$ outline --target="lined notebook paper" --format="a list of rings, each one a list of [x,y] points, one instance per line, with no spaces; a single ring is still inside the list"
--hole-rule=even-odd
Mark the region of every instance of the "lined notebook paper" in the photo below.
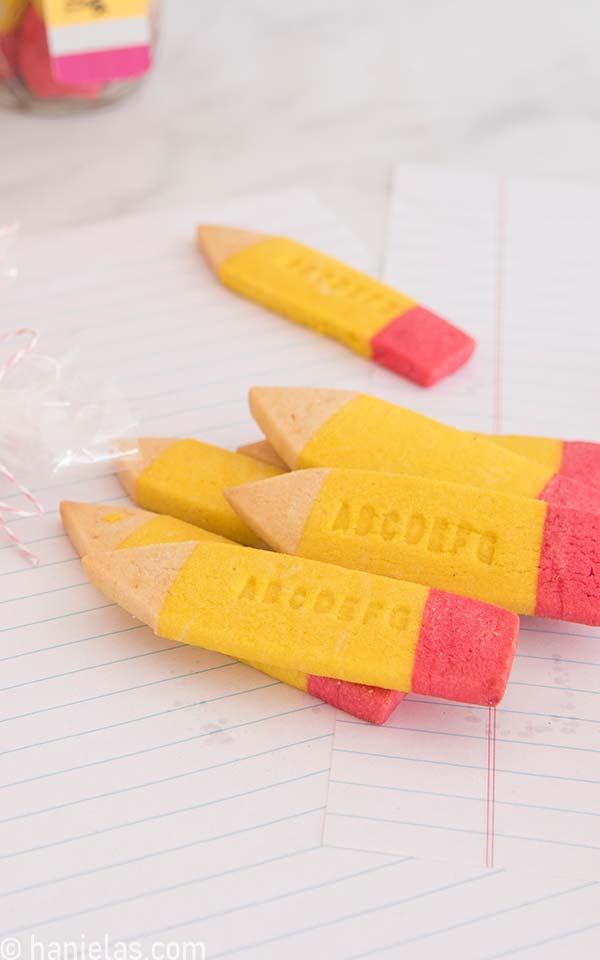
[[[304,851],[274,862],[213,876],[191,888],[167,890],[145,905],[145,916],[137,918],[138,904],[129,903],[128,928],[145,951],[154,943],[173,937],[184,943],[204,936],[207,959],[278,960],[283,956],[299,960],[310,956],[332,960],[362,960],[368,956],[386,959],[429,960],[440,952],[470,960],[493,960],[506,956],[539,960],[563,960],[566,942],[580,960],[596,955],[592,949],[598,924],[598,886],[590,882],[538,877],[454,865],[328,848]],[[167,900],[177,901],[175,925],[152,923],[152,906],[162,908]],[[109,911],[99,919],[106,927],[112,920]]]
[[[144,899],[153,888],[179,884],[192,897],[192,880],[320,844],[329,769],[333,709],[221,655],[164,641],[103,598],[87,582],[56,514],[60,498],[125,503],[122,487],[107,469],[92,478],[38,489],[47,511],[42,519],[14,521],[13,528],[40,557],[41,567],[33,570],[5,540],[0,547],[0,648],[2,697],[0,711],[0,930],[50,929],[65,914],[74,919],[66,927],[83,929],[104,901],[125,902],[120,914],[126,930],[136,914],[128,899],[146,901],[153,924],[172,921],[175,907]],[[336,347],[286,324],[223,290],[207,270],[192,241],[197,218],[289,233],[360,264],[364,254],[311,196],[301,192],[237,202],[228,207],[117,221],[36,239],[23,237],[18,249],[20,281],[2,300],[3,329],[36,325],[41,331],[40,351],[51,352],[84,333],[94,352],[97,368],[109,370],[138,405],[141,435],[196,436],[222,445],[241,443],[253,429],[245,401],[249,383],[267,380],[294,382],[331,375],[343,381],[364,365],[350,354],[338,360]],[[14,503],[19,500],[8,486],[1,493]]]
[[[330,839],[345,846],[321,848],[333,724],[336,716],[336,780],[366,777],[340,776],[339,760],[354,757],[339,747],[341,735],[360,744],[365,726],[342,726],[345,716],[224,657],[164,642],[111,605],[87,585],[54,510],[60,498],[126,502],[109,472],[93,479],[38,491],[49,509],[44,519],[14,524],[42,560],[35,571],[11,548],[0,545],[2,712],[0,719],[0,937],[18,937],[26,948],[32,931],[44,943],[72,938],[137,943],[148,958],[153,944],[204,942],[207,958],[356,960],[368,956],[427,960],[441,950],[472,960],[561,960],[567,948],[577,957],[594,956],[599,946],[598,885],[587,879],[522,874],[484,867],[479,847],[471,865],[450,862],[447,851],[428,849],[437,861],[410,858],[390,832],[376,853],[370,824],[360,818],[334,817],[346,832]],[[456,302],[444,301],[443,285],[434,296],[484,340],[475,365],[427,394],[368,364],[339,346],[228,295],[211,277],[191,245],[191,225],[200,216],[261,230],[282,230],[360,266],[374,267],[334,220],[304,192],[233,202],[228,207],[114,222],[19,243],[21,283],[2,300],[2,326],[39,325],[57,349],[66,337],[86,330],[101,365],[118,370],[118,380],[138,404],[143,434],[190,435],[232,447],[258,435],[247,414],[246,391],[250,382],[331,385],[375,392],[454,419],[489,426],[494,415],[495,305],[492,280],[488,316],[465,283],[449,289]],[[390,732],[424,761],[417,771],[396,760],[390,786],[420,785],[431,745],[418,730]],[[415,294],[433,298],[440,270],[422,252],[411,259]],[[392,724],[450,723],[451,708],[406,704],[425,711],[416,723],[399,707]],[[479,741],[485,718],[469,725],[481,764]],[[418,195],[415,180],[404,174],[406,202]],[[466,252],[479,257],[484,239],[478,232]],[[474,215],[460,242],[483,227]],[[479,290],[486,270],[493,255],[479,265]],[[456,749],[456,740],[444,738],[442,750]],[[371,813],[385,800],[375,791]],[[440,180],[437,202],[449,192]],[[494,250],[493,216],[487,240]],[[457,250],[453,271],[464,268]],[[478,272],[466,264],[467,279]]]
[[[600,878],[600,630],[524,617],[520,645],[506,696],[496,714],[486,709],[431,701],[410,694],[385,728],[374,728],[342,716],[337,717],[325,840],[329,843],[581,878]],[[600,246],[600,191],[596,190],[404,167],[398,170],[390,220],[391,228],[385,278],[476,335],[479,347],[471,363],[427,394],[377,371],[370,386],[377,394],[464,428],[598,440],[600,423],[599,332],[600,277],[595,260]]]

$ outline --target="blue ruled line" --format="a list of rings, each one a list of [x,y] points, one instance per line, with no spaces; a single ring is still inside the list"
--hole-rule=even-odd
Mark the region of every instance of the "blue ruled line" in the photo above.
[[[36,927],[68,919],[72,919],[110,907],[118,906],[151,896],[166,893],[210,879],[241,872],[288,858],[285,854],[265,861],[249,864],[207,877],[198,877],[151,891],[55,917],[48,920],[37,921]],[[264,905],[286,899],[292,896],[332,886],[342,880],[353,879],[373,873],[391,865],[389,864],[380,864],[340,878],[333,878],[285,893],[275,895],[262,900],[251,901],[242,907],[234,907],[197,917],[192,922],[202,922],[231,914],[241,909]],[[132,934],[125,939],[119,938],[119,942],[138,941],[138,934]],[[292,854],[296,856],[300,853],[321,849],[317,846]],[[143,933],[144,937],[157,932],[166,932],[169,928]],[[394,866],[412,859],[413,858],[404,858],[394,861]],[[24,932],[25,928],[9,931],[8,933]]]
[[[146,629],[151,629],[144,624],[139,624],[134,626],[122,628],[107,632],[60,643],[3,657],[0,657],[0,662],[4,662],[29,656],[41,653],[46,653],[64,647],[86,642],[120,635],[128,632]],[[174,643],[173,650],[179,645]]]
[[[0,789],[3,789],[81,770],[124,759],[128,759],[171,747],[176,746],[244,727],[265,722],[304,711],[320,709],[325,703],[310,703],[304,706],[233,725],[159,744],[126,754],[109,757],[68,768],[53,771],[3,785]],[[97,729],[102,730],[111,729],[166,714],[176,712],[207,703],[213,703],[217,701],[244,695],[265,689],[264,685],[240,691],[159,712],[148,716],[110,725]],[[63,740],[84,735],[89,732],[99,732],[94,730],[59,738],[56,740]],[[16,752],[27,747],[5,752]],[[278,683],[266,686],[276,686]]]
[[[474,918],[447,926],[382,946],[369,951],[363,951],[359,954],[346,955],[342,960],[356,960],[402,946],[427,939],[442,934],[448,933],[453,930],[467,927],[479,922],[507,914],[523,908],[544,902],[596,885],[593,881],[550,894],[510,907],[480,915]],[[496,957],[507,955],[516,951],[512,950],[505,954],[497,954]],[[494,960],[494,957],[488,957],[484,960]]]
[[[28,546],[34,544],[44,542],[49,540],[62,539],[67,539],[65,532],[52,535],[32,540],[24,541],[23,540],[23,544]],[[13,543],[0,547],[0,551],[9,550],[15,550]]]
[[[169,817],[187,813],[196,810],[263,792],[313,777],[328,773],[328,768],[321,770],[313,771],[287,780],[271,783],[235,794],[167,811],[161,813],[108,827],[99,828],[95,830],[54,841],[0,855],[0,860],[6,860],[57,847],[121,830],[125,830],[142,824],[153,823]]]
[[[510,950],[488,955],[481,960],[495,960],[512,955],[518,952],[523,952],[538,946],[540,946],[581,934],[600,927],[600,921],[578,928],[540,940],[521,945]],[[580,960],[583,960],[583,956],[579,954]]]
[[[210,959],[214,960],[250,949],[276,942],[280,940],[333,926],[346,921],[356,919],[386,910],[402,904],[426,898],[433,895],[493,877],[503,871],[495,870],[466,879],[454,882],[426,891],[406,897],[395,899],[361,911],[357,911],[326,921],[311,926],[296,928],[285,933],[258,941],[254,941],[234,949],[215,954]],[[151,934],[164,932],[186,924],[178,924],[164,930],[151,931]],[[356,960],[361,956],[365,956],[364,952],[356,956]],[[354,958],[347,958],[347,960],[354,960]]]
[[[421,758],[370,752],[334,747],[333,752],[345,753],[366,756],[377,757],[385,759],[398,760],[459,768],[482,770],[487,770],[487,766],[483,765],[434,760]],[[544,773],[540,774],[529,771],[525,771],[496,767],[497,772],[543,779],[548,779],[597,785],[599,781],[581,778],[567,777]]]
[[[559,721],[575,721],[579,723],[590,723],[595,724],[600,723],[600,719],[585,718],[564,714],[519,710],[498,706],[496,709],[498,713],[513,714],[518,716],[535,717],[539,717]],[[409,694],[406,699],[406,703],[417,703],[424,704],[431,707],[432,704],[443,709],[455,709],[470,710],[487,713],[488,708],[477,705],[472,705],[422,698]]]
[[[387,722],[384,729],[403,730],[452,738],[486,741],[488,736],[450,732],[431,728],[416,728]],[[515,744],[525,746],[539,746],[548,748],[600,753],[600,749],[582,747],[522,739],[516,739],[497,737],[495,742]],[[366,726],[359,721],[340,718],[335,721],[340,724]]]
[[[0,628],[0,633],[5,632],[10,632],[14,630],[23,629],[29,627],[36,627],[46,623],[54,622],[68,618],[82,615],[100,610],[111,608],[117,605],[113,603],[105,603],[94,607],[62,614],[9,627]]]
[[[17,815],[0,820],[0,824],[28,818],[52,812],[65,808],[112,797],[183,779],[224,767],[267,756],[284,750],[330,738],[332,734],[327,733],[294,741],[253,754],[249,754],[229,760],[211,764],[206,767],[199,767],[166,777],[143,782],[103,793],[87,796],[31,811],[27,813]]]
[[[91,583],[87,580],[78,583],[66,585],[26,595],[0,600],[0,605],[11,603],[15,603],[40,597],[56,593],[61,593],[74,588],[85,586],[90,587]]]
[[[124,860],[107,864],[81,874],[81,876],[90,876],[104,871],[147,861],[156,857],[180,852],[203,844],[231,838],[242,834],[269,827],[323,811],[326,806],[320,806],[251,826],[201,839],[178,845]],[[2,937],[11,931],[5,931]]]
[[[78,555],[61,560],[42,563],[35,569],[44,570],[59,565],[63,565],[69,563],[73,563],[80,560]],[[29,572],[28,568],[23,567],[21,568],[17,568],[0,573],[0,577],[6,577]]]
[[[397,792],[464,800],[482,804],[487,804],[487,799],[483,796],[479,797],[452,793],[442,791],[426,790],[390,785],[369,783],[331,778],[329,782],[349,786],[356,786],[362,788]],[[600,816],[600,812],[580,810],[529,803],[519,801],[501,800],[495,798],[495,804],[545,810],[552,812],[567,813],[585,816]]]
[[[416,822],[405,820],[399,820],[354,814],[343,813],[333,810],[328,810],[328,815],[348,819],[366,821],[402,826],[409,826],[417,828],[430,829],[475,835],[486,836],[486,831],[420,822]],[[496,832],[494,836],[505,838],[583,849],[600,850],[600,846],[589,844],[557,840],[546,838],[526,836]]]
[[[182,674],[150,681],[134,686],[100,694],[74,701],[70,701],[42,708],[25,713],[0,719],[0,723],[6,723],[74,706],[106,699],[139,690],[157,686],[177,680],[199,675],[219,668],[217,667],[209,667],[201,670],[189,671]],[[276,685],[277,681],[266,686]]]
[[[177,646],[170,645],[170,646],[148,651],[95,664],[88,666],[78,668],[58,674],[55,674],[17,683],[7,687],[0,688],[0,692],[6,692],[24,687],[59,679],[104,668],[113,665],[141,659],[149,657],[166,652],[177,650]]]

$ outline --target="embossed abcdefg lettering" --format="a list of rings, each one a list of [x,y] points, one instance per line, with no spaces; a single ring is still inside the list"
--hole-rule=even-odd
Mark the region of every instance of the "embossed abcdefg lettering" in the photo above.
[[[259,604],[278,605],[293,610],[307,610],[313,613],[330,616],[340,621],[361,623],[365,625],[377,622],[399,631],[403,630],[407,627],[411,614],[411,607],[406,604],[385,603],[379,600],[373,600],[363,595],[323,588],[313,584],[295,581],[292,585],[277,579],[262,578],[252,575],[244,579],[237,593],[237,598]]]
[[[382,511],[367,503],[360,504],[341,501],[333,507],[330,529],[336,533],[360,537],[372,536],[387,541],[396,541],[401,544],[418,547],[433,553],[457,554],[463,552],[485,565],[493,565],[498,539],[497,533],[489,530],[479,530],[472,526],[456,522],[446,517],[430,515],[420,512],[394,510]]]

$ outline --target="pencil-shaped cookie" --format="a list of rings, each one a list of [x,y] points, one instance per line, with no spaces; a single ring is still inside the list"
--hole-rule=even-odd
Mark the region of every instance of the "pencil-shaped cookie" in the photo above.
[[[217,543],[175,543],[93,554],[83,558],[84,568],[91,582],[110,598],[167,638],[206,647],[245,660],[353,682],[488,705],[497,704],[503,695],[514,655],[518,631],[518,618],[506,610],[418,585],[314,561]]]
[[[285,553],[314,558],[382,575],[414,581],[507,607],[515,612],[600,625],[600,514],[588,514],[530,499],[416,476],[341,469],[316,469],[294,472],[225,492],[233,506],[266,542]]]
[[[233,542],[175,518],[133,508],[108,505],[64,501],[59,505],[64,528],[80,556],[101,552],[172,542],[207,541],[229,543]],[[244,661],[268,675],[321,699],[350,714],[376,724],[384,723],[404,696],[403,692],[307,674],[301,671],[281,669],[253,661]]]
[[[403,294],[317,251],[289,239],[220,226],[199,226],[197,233],[197,242],[207,261],[223,284],[238,293],[292,320],[342,342],[352,350],[424,386],[432,385],[464,364],[474,351],[475,341],[463,331]]]
[[[231,509],[221,493],[225,486],[253,481],[277,475],[281,470],[246,456],[192,439],[138,438],[138,456],[117,461],[116,469],[121,483],[134,502],[143,508],[175,517],[246,545],[259,546],[260,542]],[[126,441],[127,447],[131,448],[131,441]]]
[[[525,458],[481,436],[453,428],[420,414],[370,396],[349,391],[308,388],[279,388],[257,387],[250,391],[251,412],[272,446],[291,468],[340,467],[406,473],[478,486],[494,490],[600,512],[600,490],[556,473],[553,467]]]
[[[571,441],[520,435],[480,434],[485,439],[498,444],[513,452],[552,468],[556,474],[569,477],[583,483],[600,486],[600,444],[581,441]],[[239,446],[237,452],[253,457],[261,462],[273,464],[284,470],[288,467],[267,440],[262,440]]]

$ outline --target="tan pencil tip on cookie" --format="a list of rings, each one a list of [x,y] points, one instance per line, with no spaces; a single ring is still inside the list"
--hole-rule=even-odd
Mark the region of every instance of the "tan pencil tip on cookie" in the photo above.
[[[241,445],[236,448],[236,452],[249,456],[259,461],[276,466],[283,470],[287,470],[288,466],[285,462],[274,449],[266,440],[262,440],[246,444]]]
[[[203,540],[217,542],[232,542],[218,535],[173,517],[126,506],[63,501],[59,507],[64,528],[80,556],[105,551],[163,543]]]

